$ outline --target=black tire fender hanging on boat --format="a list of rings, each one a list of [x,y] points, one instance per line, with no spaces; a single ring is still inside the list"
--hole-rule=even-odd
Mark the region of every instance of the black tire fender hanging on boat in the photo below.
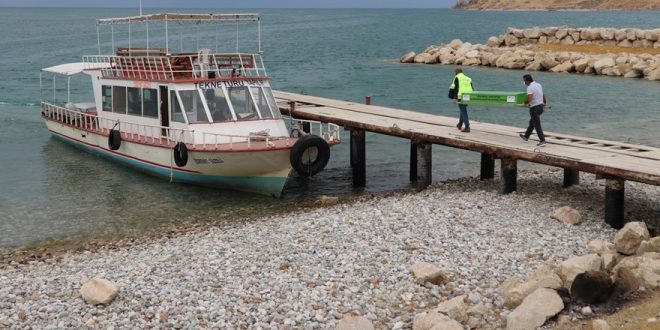
[[[299,139],[293,146],[290,153],[290,162],[292,167],[299,175],[312,176],[322,171],[326,166],[330,157],[330,148],[326,141],[321,137],[314,135],[305,135]],[[314,147],[316,150],[316,154],[314,158],[313,155]]]
[[[187,163],[188,159],[188,150],[186,145],[182,142],[178,142],[174,147],[173,152],[174,161],[177,166],[181,167],[185,167]]]
[[[109,134],[108,139],[108,147],[112,150],[117,150],[120,148],[121,144],[121,136],[120,131],[116,130],[117,129],[112,129]]]

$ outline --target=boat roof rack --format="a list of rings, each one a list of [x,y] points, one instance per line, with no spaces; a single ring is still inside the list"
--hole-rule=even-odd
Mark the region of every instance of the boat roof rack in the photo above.
[[[156,14],[152,14],[128,17],[112,18],[97,19],[97,25],[107,25],[124,24],[148,22],[168,21],[189,22],[199,24],[205,22],[213,22],[230,21],[234,22],[241,21],[259,21],[259,15],[254,13],[228,14],[219,14],[215,13],[205,14],[183,13],[158,13]]]

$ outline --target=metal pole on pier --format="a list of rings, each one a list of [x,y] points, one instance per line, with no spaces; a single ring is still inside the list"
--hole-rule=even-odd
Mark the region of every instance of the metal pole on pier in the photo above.
[[[625,180],[614,178],[609,178],[606,180],[605,203],[605,222],[615,229],[621,229],[624,224],[624,210],[625,188]]]
[[[501,174],[502,180],[501,193],[506,194],[514,192],[517,190],[517,160],[510,158],[501,158]]]
[[[494,177],[494,171],[495,161],[492,154],[485,153],[481,153],[481,163],[480,180],[484,180],[493,179]]]
[[[574,169],[566,168],[564,168],[564,172],[563,187],[566,188],[574,185],[578,185],[579,183],[579,171]]]

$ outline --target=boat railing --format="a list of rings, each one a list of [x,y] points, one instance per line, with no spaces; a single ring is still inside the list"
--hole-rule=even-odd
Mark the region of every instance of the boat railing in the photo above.
[[[255,132],[245,135],[220,134],[154,125],[141,124],[106,118],[99,117],[94,113],[87,113],[42,101],[42,115],[52,120],[87,131],[106,133],[113,129],[119,130],[123,137],[141,143],[145,143],[172,146],[180,141],[188,145],[193,149],[210,150],[223,150],[246,149],[250,150],[254,147],[260,149],[275,147],[275,141],[282,141],[287,147],[293,144],[297,139],[285,136],[270,136],[267,131]],[[319,133],[332,136],[326,123],[326,129],[318,128]],[[338,135],[338,125],[330,124],[336,126],[334,134]]]
[[[302,119],[297,119],[290,117],[284,117],[284,119],[289,120],[290,126],[291,136],[300,136],[308,134],[312,134],[320,136],[330,144],[337,144],[341,142],[340,132],[342,127],[336,124]]]
[[[259,54],[227,53],[212,54],[208,49],[203,49],[196,53],[165,55],[146,53],[142,56],[131,55],[140,53],[122,52],[118,53],[130,55],[85,55],[82,59],[86,69],[101,69],[102,76],[106,78],[131,79],[162,81],[171,81],[193,79],[202,79],[206,80],[220,78],[232,79],[243,78],[268,78],[262,58]]]

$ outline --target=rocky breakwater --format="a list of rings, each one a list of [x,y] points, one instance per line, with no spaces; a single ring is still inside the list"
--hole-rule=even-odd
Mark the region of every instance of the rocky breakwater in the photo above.
[[[510,69],[522,69],[530,71],[546,71],[591,74],[632,78],[642,78],[660,82],[660,29],[649,30],[631,29],[549,27],[545,28],[536,27],[531,29],[508,28],[505,34],[489,38],[486,44],[473,44],[456,39],[447,44],[433,45],[429,46],[420,53],[411,52],[402,56],[399,62],[406,63],[418,63],[472,66],[479,65]]]

